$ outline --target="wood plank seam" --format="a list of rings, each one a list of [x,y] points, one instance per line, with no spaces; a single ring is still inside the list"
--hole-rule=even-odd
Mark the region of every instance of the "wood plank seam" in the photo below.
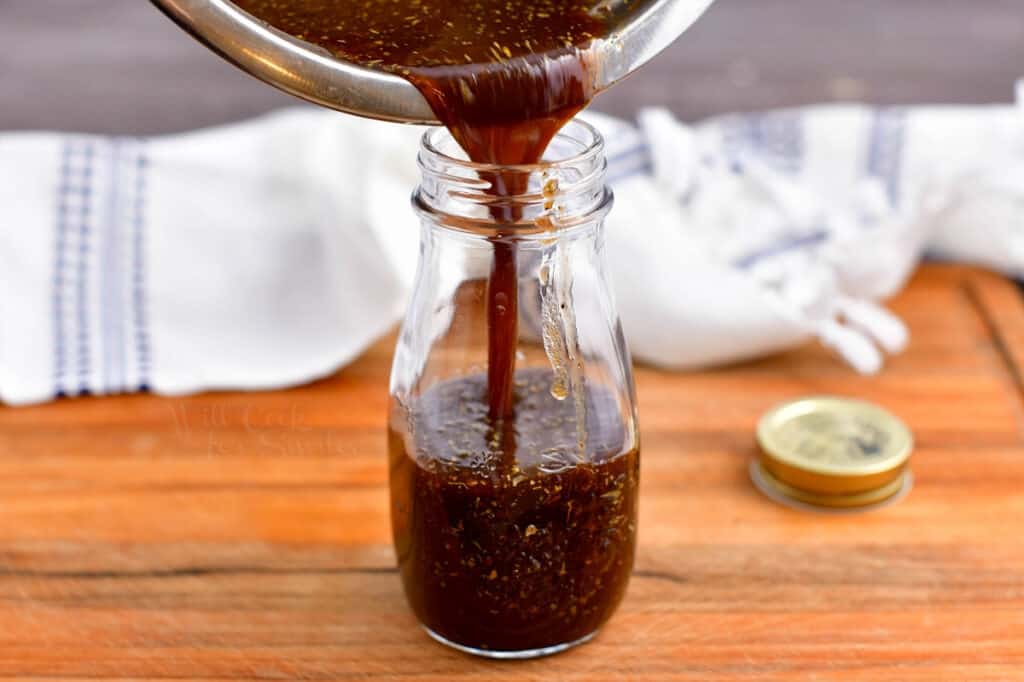
[[[22,578],[38,580],[125,580],[148,579],[171,579],[191,577],[259,575],[263,576],[342,575],[368,575],[397,574],[397,567],[372,567],[278,568],[251,566],[249,567],[190,567],[136,571],[61,571],[11,570],[0,572],[0,578]]]
[[[1018,407],[1024,411],[1024,376],[1011,348],[1004,335],[995,315],[983,299],[979,287],[979,283],[973,278],[967,278],[960,284],[960,289],[970,305],[982,321],[998,357],[1009,376],[1014,387]]]

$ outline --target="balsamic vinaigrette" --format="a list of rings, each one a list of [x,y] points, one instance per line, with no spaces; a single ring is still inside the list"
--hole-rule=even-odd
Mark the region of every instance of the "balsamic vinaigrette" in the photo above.
[[[614,398],[586,385],[585,455],[568,467],[545,460],[545,454],[578,439],[574,401],[550,397],[551,373],[515,369],[518,334],[518,263],[513,224],[523,218],[515,208],[491,209],[498,231],[492,239],[494,255],[487,284],[488,356],[487,376],[441,382],[403,408],[408,413],[391,423],[409,423],[409,428],[390,432],[393,529],[405,588],[414,612],[434,633],[464,646],[500,651],[522,651],[571,642],[594,632],[613,612],[624,592],[633,561],[639,454],[629,447]],[[234,0],[238,6],[282,31],[322,47],[347,61],[396,73],[413,83],[473,162],[506,166],[538,163],[552,138],[596,94],[587,45],[609,33],[641,0]],[[488,180],[495,195],[521,195],[523,174],[494,173]]]
[[[433,632],[453,642],[476,649],[502,651],[528,651],[577,641],[595,632],[611,616],[624,594],[632,567],[635,549],[639,470],[639,452],[628,447],[613,395],[598,389],[586,389],[587,451],[583,464],[565,460],[563,452],[578,437],[573,402],[551,397],[551,372],[531,368],[516,373],[514,426],[516,451],[492,440],[487,417],[486,387],[482,376],[443,382],[427,390],[412,408],[410,418],[416,452],[407,452],[407,433],[389,430],[394,537],[406,593],[414,612]]]

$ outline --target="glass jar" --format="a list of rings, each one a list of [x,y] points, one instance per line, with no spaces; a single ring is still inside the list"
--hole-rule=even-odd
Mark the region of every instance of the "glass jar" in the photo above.
[[[635,554],[639,468],[639,445],[631,365],[606,276],[602,222],[613,200],[604,183],[603,143],[597,131],[583,122],[572,122],[554,139],[542,163],[532,166],[498,167],[468,162],[446,130],[431,130],[424,136],[419,157],[422,180],[413,202],[422,219],[421,253],[413,296],[399,339],[391,374],[389,428],[391,510],[394,542],[406,595],[416,616],[435,639],[466,652],[497,658],[525,658],[558,652],[592,638],[617,607],[626,589]]]

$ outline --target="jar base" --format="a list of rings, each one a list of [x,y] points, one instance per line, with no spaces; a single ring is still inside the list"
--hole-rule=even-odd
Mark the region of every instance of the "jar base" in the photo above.
[[[464,653],[486,658],[502,660],[522,660],[545,657],[560,653],[588,642],[598,635],[598,630],[576,640],[569,642],[541,648],[513,651],[501,651],[475,648],[456,643],[436,633],[426,626],[422,626],[428,635],[439,643]]]

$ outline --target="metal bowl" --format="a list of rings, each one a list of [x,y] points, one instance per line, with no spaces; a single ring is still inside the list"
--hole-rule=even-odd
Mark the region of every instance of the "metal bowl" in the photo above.
[[[240,9],[228,0],[151,0],[155,5],[179,25],[211,49],[253,76],[300,98],[336,110],[377,119],[409,123],[432,124],[438,122],[426,101],[411,83],[395,75],[341,61],[326,50],[281,32]],[[648,0],[628,14],[628,18],[606,39],[595,41],[593,49],[599,67],[596,75],[597,87],[606,88],[644,64],[686,30],[710,4],[713,0]]]

